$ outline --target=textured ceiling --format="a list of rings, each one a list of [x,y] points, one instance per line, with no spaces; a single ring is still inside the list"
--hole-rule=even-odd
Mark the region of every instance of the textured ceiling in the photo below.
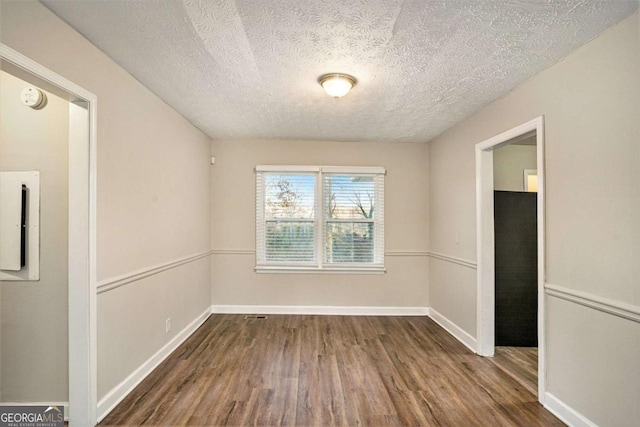
[[[99,47],[165,101],[214,139],[286,139],[360,141],[427,141],[547,67],[638,8],[638,1],[538,0],[432,0],[154,0],[83,0],[51,1],[42,2]],[[317,82],[318,75],[330,72],[342,72],[354,75],[359,83],[349,95],[337,101],[327,96]]]

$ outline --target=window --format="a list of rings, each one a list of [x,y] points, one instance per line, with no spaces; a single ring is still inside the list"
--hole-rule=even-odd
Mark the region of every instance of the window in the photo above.
[[[368,271],[384,271],[384,169],[377,167],[348,167],[257,166],[256,171],[256,199],[257,271],[283,270]]]
[[[524,192],[538,192],[538,177],[537,170],[533,169],[523,169],[524,181]]]

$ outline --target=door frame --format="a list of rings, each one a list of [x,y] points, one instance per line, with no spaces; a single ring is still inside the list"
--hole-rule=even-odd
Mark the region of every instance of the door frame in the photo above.
[[[475,145],[476,171],[476,210],[477,254],[477,352],[480,356],[493,356],[495,351],[495,246],[494,223],[493,149],[506,145],[513,139],[534,131],[536,135],[536,148],[538,179],[537,208],[537,258],[538,280],[538,401],[543,404],[546,388],[546,311],[544,294],[545,272],[545,184],[544,129],[544,115],[536,118]]]
[[[4,44],[0,43],[0,60],[45,83],[45,90],[61,91],[68,95],[70,106],[69,175],[69,233],[68,286],[69,392],[69,425],[95,425],[97,404],[97,332],[96,307],[97,259],[96,255],[97,157],[97,96]]]

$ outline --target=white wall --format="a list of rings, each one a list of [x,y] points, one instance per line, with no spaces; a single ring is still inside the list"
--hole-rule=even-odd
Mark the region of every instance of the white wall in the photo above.
[[[638,12],[591,41],[560,62],[524,83],[506,96],[489,105],[429,143],[430,217],[430,250],[472,261],[476,260],[475,199],[475,144],[541,115],[545,115],[546,165],[547,283],[582,293],[592,300],[609,299],[614,305],[627,304],[634,310],[640,310],[640,196],[640,135],[638,115],[640,108],[640,19]],[[548,391],[598,425],[634,425],[640,418],[640,324],[547,295]],[[432,306],[472,335],[476,336],[476,275],[446,271],[465,267],[433,259],[430,263],[430,289]]]
[[[238,141],[222,142],[214,141],[212,153],[217,158],[211,174],[212,202],[212,245],[217,251],[213,261],[212,299],[214,305],[268,305],[426,307],[428,303],[427,285],[428,209],[427,193],[426,144],[334,142],[304,141]],[[263,164],[305,165],[384,166],[387,171],[385,182],[385,262],[387,271],[385,275],[255,274],[255,166]]]
[[[525,191],[523,173],[525,169],[531,169],[535,170],[537,168],[536,149],[536,145],[518,145],[512,144],[499,147],[493,151],[494,177],[494,189],[500,191]]]
[[[23,282],[0,281],[2,296],[0,311],[0,338],[3,344],[1,357],[2,389],[0,401],[40,401],[62,402],[67,400],[68,388],[67,347],[68,343],[67,310],[67,268],[68,262],[67,247],[69,106],[67,101],[45,91],[47,98],[47,107],[36,110],[23,105],[20,98],[21,90],[32,85],[0,70],[0,171],[40,170],[41,186],[40,209],[40,281]]]
[[[95,94],[98,100],[97,138],[98,150],[98,208],[97,228],[98,279],[100,283],[208,250],[210,241],[209,208],[210,204],[209,171],[210,140],[109,58],[41,4],[33,1],[1,2],[0,41]],[[98,395],[102,397],[206,309],[210,304],[210,259],[203,259],[129,283],[98,296]],[[164,329],[166,317],[172,317],[173,330],[166,335]]]

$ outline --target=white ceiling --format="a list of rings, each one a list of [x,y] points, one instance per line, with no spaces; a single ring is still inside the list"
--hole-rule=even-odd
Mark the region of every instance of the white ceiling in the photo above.
[[[165,101],[214,139],[290,139],[356,141],[427,141],[552,64],[638,8],[638,1],[548,0],[431,0],[146,0],[75,0],[59,1],[47,0],[42,2],[100,48]],[[326,96],[317,82],[317,77],[330,71],[355,75],[359,82],[350,94],[338,101]]]

